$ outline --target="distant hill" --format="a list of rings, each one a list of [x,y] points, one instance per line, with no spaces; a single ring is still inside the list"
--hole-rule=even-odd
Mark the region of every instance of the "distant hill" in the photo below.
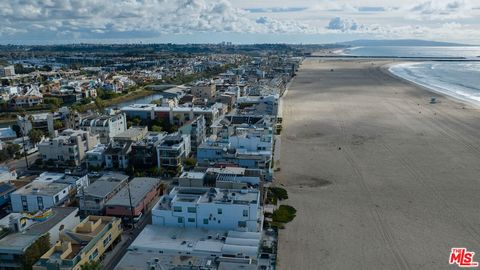
[[[400,39],[398,40],[357,40],[345,42],[337,43],[342,45],[357,46],[473,46],[471,45],[462,44],[456,43],[442,42],[422,40],[408,39]]]

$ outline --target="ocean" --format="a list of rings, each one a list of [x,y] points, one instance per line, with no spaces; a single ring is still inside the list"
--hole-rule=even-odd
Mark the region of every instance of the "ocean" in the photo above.
[[[480,105],[480,56],[480,47],[411,47],[407,46],[401,47],[396,47],[378,46],[376,47],[358,47],[349,49],[344,53],[359,56],[382,56],[405,57],[443,57],[447,58],[456,57],[479,61],[424,61],[396,64],[390,67],[389,71],[397,76],[428,88],[434,91],[457,98],[461,100]]]

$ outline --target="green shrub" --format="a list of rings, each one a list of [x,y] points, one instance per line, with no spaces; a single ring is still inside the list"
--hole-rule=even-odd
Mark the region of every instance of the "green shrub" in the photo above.
[[[291,221],[295,218],[296,214],[296,210],[294,207],[287,205],[280,205],[280,207],[276,210],[273,213],[272,218],[273,222],[287,223]]]

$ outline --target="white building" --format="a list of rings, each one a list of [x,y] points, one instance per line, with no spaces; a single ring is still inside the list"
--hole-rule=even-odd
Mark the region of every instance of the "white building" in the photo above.
[[[263,222],[262,213],[260,203],[260,194],[258,190],[232,190],[213,188],[189,188],[175,187],[169,194],[162,197],[152,210],[152,223],[163,226],[170,226],[179,227],[245,231],[256,232],[261,231]]]
[[[98,134],[99,136],[100,143],[104,144],[108,144],[113,138],[115,136],[127,130],[127,124],[126,117],[124,113],[114,115],[94,116],[83,119],[80,122],[80,129],[85,131],[89,131],[93,134]]]
[[[77,166],[81,163],[85,156],[86,152],[94,148],[98,143],[98,135],[92,135],[87,131],[73,130],[69,129],[64,131],[56,138],[45,140],[38,144],[40,156],[44,161],[52,160],[52,161],[74,165]]]
[[[12,210],[14,212],[35,212],[60,205],[68,199],[71,185],[63,183],[33,181],[33,182],[21,188],[10,194]]]
[[[142,269],[191,269],[214,270],[252,270],[263,269],[268,270],[273,269],[270,264],[261,265],[259,257],[259,251],[262,239],[262,234],[255,232],[244,232],[221,230],[187,229],[183,228],[165,227],[154,225],[147,225],[129,247],[127,252],[114,269],[119,270]]]

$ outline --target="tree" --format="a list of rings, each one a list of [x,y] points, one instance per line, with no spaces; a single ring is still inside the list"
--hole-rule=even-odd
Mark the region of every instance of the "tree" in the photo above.
[[[54,129],[57,130],[64,128],[64,124],[60,119],[59,121],[58,119],[54,121]]]
[[[96,98],[95,101],[95,105],[98,111],[103,111],[105,109],[106,105],[104,101],[100,98]]]
[[[30,270],[32,269],[32,265],[44,254],[50,249],[50,235],[47,233],[39,238],[31,245],[26,250],[23,256],[22,262],[23,266],[22,269]]]
[[[33,145],[35,145],[41,142],[42,138],[44,135],[42,131],[37,129],[31,129],[28,133],[28,137],[29,137],[32,144]]]
[[[102,267],[100,261],[96,260],[97,261],[90,261],[86,263],[81,266],[81,270],[102,270]]]
[[[163,129],[159,126],[155,125],[153,125],[151,130],[154,132],[161,132],[162,130]]]

